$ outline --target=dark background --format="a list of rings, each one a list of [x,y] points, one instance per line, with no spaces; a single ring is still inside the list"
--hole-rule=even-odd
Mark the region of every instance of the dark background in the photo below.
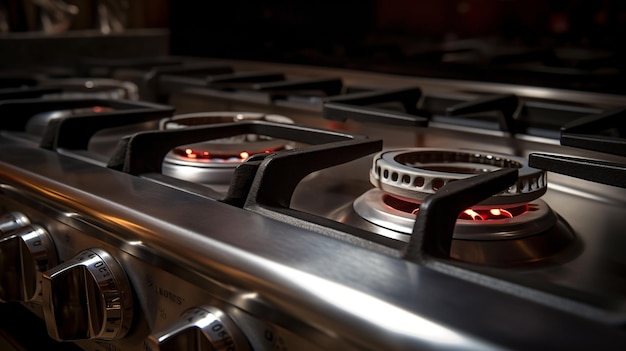
[[[151,28],[167,29],[171,36],[158,42],[133,42],[132,47],[115,48],[119,40],[103,46],[98,55],[105,57],[117,57],[126,53],[138,55],[162,44],[166,52],[175,55],[243,59],[359,69],[382,72],[446,78],[494,81],[600,91],[626,93],[623,82],[626,76],[626,2],[614,0],[583,1],[579,0],[330,0],[304,1],[272,0],[267,1],[145,0],[116,0],[127,2],[126,25],[128,29]],[[36,8],[31,0],[0,0],[0,12],[7,14],[11,32],[37,32],[41,26]],[[95,28],[97,20],[96,5],[100,0],[63,0],[81,7],[81,14],[73,18],[69,32],[78,32]],[[49,56],[42,52],[37,57],[38,62]],[[35,55],[29,54],[26,58],[32,60]]]
[[[253,2],[237,0],[227,1],[194,1],[176,0],[169,3],[169,25],[172,31],[172,52],[179,54],[259,58],[278,60],[294,59],[327,60],[339,61],[350,58],[379,58],[417,55],[422,51],[441,43],[472,39],[480,39],[493,45],[538,48],[554,47],[596,50],[622,50],[626,25],[626,5],[623,1],[455,0],[434,1],[412,0],[380,0],[340,1],[322,0],[309,2],[277,0]]]
[[[372,70],[381,72],[461,79],[473,79],[613,92],[624,92],[625,65],[626,1],[459,0],[431,1],[422,0],[294,1],[277,0],[258,2],[236,0],[219,2],[178,1],[169,2],[168,25],[171,31],[171,49],[173,54],[247,59]]]

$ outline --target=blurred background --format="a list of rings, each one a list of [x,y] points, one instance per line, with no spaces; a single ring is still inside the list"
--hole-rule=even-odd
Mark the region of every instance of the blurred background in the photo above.
[[[168,0],[162,0],[26,0],[0,0],[0,31],[4,33],[11,32],[40,32],[50,35],[70,31],[100,29],[109,33],[129,28],[141,28],[168,27]],[[115,22],[119,22],[121,26],[107,31],[105,27]]]
[[[132,36],[147,30],[167,35],[101,48],[100,52],[87,54],[109,57],[165,54],[244,59],[338,67],[446,78],[487,80],[603,91],[623,91],[626,21],[626,2],[611,0],[582,1],[566,0],[451,0],[437,1],[415,0],[319,0],[310,2],[278,0],[263,1],[117,0],[0,0],[0,40],[21,35],[57,37],[74,33],[98,33],[99,37]],[[155,44],[146,46],[153,39]]]

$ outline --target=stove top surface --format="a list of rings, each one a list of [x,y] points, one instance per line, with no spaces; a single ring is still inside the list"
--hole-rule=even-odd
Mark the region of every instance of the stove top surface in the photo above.
[[[275,325],[325,344],[367,349],[427,347],[440,348],[499,348],[613,346],[624,339],[626,281],[620,228],[626,227],[626,191],[619,176],[602,177],[602,170],[623,172],[625,160],[621,151],[607,153],[596,141],[609,129],[609,149],[619,145],[624,122],[606,125],[622,116],[622,96],[503,85],[475,84],[253,62],[193,59],[192,64],[155,69],[128,65],[111,69],[110,77],[136,83],[141,95],[152,102],[84,97],[15,100],[0,102],[0,156],[3,211],[14,202],[58,212],[56,220],[73,227],[92,225],[106,229],[108,235],[88,240],[110,246],[192,283],[247,314],[266,316]],[[157,122],[174,114],[163,102],[176,106],[178,114],[208,112],[229,120],[167,129]],[[246,140],[237,160],[207,159],[186,145],[201,145],[212,155],[211,146],[235,143]],[[384,153],[428,153],[385,172],[377,171]],[[388,211],[398,225],[364,216],[354,200],[369,195],[378,203],[365,211]],[[544,158],[561,155],[584,162],[582,175],[573,173],[579,164],[567,167],[543,166]],[[74,112],[58,117],[46,115],[43,128],[25,130],[33,115],[63,110]],[[290,146],[248,155],[250,140]],[[176,146],[181,150],[179,167],[172,169],[163,162]],[[594,137],[588,149],[566,144],[588,132]],[[549,170],[534,178],[525,178],[527,163]],[[524,198],[493,200],[493,195],[519,190]],[[219,177],[203,177],[209,163],[221,165]],[[535,216],[516,231],[509,229],[530,212]],[[481,221],[457,217],[462,211],[479,214]],[[383,182],[400,193],[376,193]],[[56,244],[69,259],[75,247]],[[502,163],[501,159],[518,171],[496,171]],[[523,215],[499,218],[521,206]],[[427,192],[413,199],[406,188]],[[481,153],[477,161],[458,156]],[[244,117],[259,114],[276,117],[261,119]],[[101,62],[85,71],[101,71]],[[480,175],[467,179],[467,168]],[[223,73],[225,64],[235,73]],[[343,86],[336,92],[337,76]],[[285,74],[264,74],[278,69]]]

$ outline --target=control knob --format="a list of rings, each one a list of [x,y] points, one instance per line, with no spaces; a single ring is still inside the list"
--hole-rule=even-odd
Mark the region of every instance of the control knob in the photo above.
[[[30,223],[29,219],[23,214],[19,212],[9,212],[0,216],[0,236],[4,235],[8,233],[13,230],[26,226]]]
[[[179,350],[202,351],[249,351],[250,347],[246,337],[233,320],[226,315],[223,311],[214,307],[205,306],[203,307],[197,307],[186,311],[177,322],[165,331],[151,335],[146,342],[146,349],[152,351],[175,351]]]
[[[10,235],[0,238],[0,301],[5,302],[11,301],[30,302],[39,297],[41,289],[41,273],[56,265],[58,261],[53,241],[45,229],[37,225],[29,225],[12,231]]]
[[[114,340],[122,338],[129,330],[132,320],[132,295],[130,283],[121,265],[109,254],[104,250],[93,248],[81,252],[72,259],[44,273],[42,284],[42,297],[45,321],[49,335],[55,340],[62,341],[89,339]]]

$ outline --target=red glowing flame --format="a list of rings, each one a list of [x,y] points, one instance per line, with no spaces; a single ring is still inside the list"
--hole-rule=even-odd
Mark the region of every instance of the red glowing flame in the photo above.
[[[242,162],[252,156],[252,155],[264,153],[266,154],[274,152],[282,149],[283,148],[275,149],[271,149],[263,150],[259,152],[255,152],[243,151],[236,153],[220,153],[200,150],[196,150],[189,148],[174,148],[174,153],[185,158],[201,160],[205,161],[224,162],[224,161],[231,162]]]
[[[513,214],[510,212],[504,209],[496,209],[494,208],[489,211],[492,216],[499,218],[513,218]]]
[[[185,153],[187,157],[192,158],[197,158],[197,154],[191,149],[185,149]]]
[[[485,219],[477,212],[471,209],[468,209],[463,212],[463,213],[469,217],[469,219],[476,221],[481,221]],[[461,216],[463,216],[462,214]]]
[[[527,205],[522,205],[511,208],[510,210],[502,208],[478,209],[468,209],[461,213],[458,218],[460,219],[478,221],[505,219],[514,218],[512,217],[518,216],[527,212]]]
[[[465,210],[458,215],[458,220],[479,221],[504,220],[522,216],[530,211],[534,211],[534,206],[531,204],[506,204],[492,207],[488,206],[476,206]],[[400,211],[414,215],[418,214],[420,210],[420,203],[410,202],[386,194],[383,198],[384,203],[391,208]]]
[[[507,219],[515,217],[524,214],[528,211],[528,205],[522,205],[511,208],[510,210],[501,208],[481,209],[467,209],[461,213],[458,217],[458,219],[464,220],[481,221],[503,219]],[[419,207],[412,210],[410,214],[417,215],[419,211]]]

